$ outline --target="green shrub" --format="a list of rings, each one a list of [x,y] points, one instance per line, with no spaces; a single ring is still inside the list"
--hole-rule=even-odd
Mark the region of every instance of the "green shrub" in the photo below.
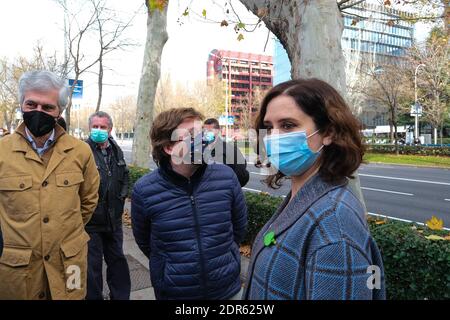
[[[266,193],[259,193],[245,192],[245,196],[248,212],[248,225],[246,238],[244,240],[244,244],[252,244],[257,234],[275,212],[278,207],[284,198],[271,196]]]
[[[408,155],[412,155],[435,156],[450,156],[450,147],[445,146],[445,147],[420,146],[410,146],[398,145],[399,154]],[[373,153],[382,153],[395,154],[395,145],[370,144],[366,144],[366,152]]]
[[[129,179],[128,196],[131,197],[131,195],[134,185],[141,177],[150,172],[150,169],[146,168],[135,167],[133,166],[129,166]]]
[[[450,241],[442,240],[429,240],[424,237],[431,234],[445,233],[443,232],[432,232],[428,229],[412,224],[395,221],[390,221],[382,225],[377,225],[373,222],[369,223],[371,233],[380,249],[383,258],[386,280],[387,298],[397,300],[450,299]]]

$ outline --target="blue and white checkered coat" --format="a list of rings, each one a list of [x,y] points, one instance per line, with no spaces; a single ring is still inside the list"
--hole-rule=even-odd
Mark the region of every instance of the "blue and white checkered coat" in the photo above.
[[[334,185],[325,182],[316,174],[301,189],[290,203],[290,193],[275,214],[259,233],[253,246],[246,286],[243,299],[259,300],[274,299],[307,300],[311,299],[360,300],[385,299],[384,272],[380,252],[368,229],[364,210],[360,202],[352,193],[346,183]],[[264,235],[274,230],[276,243],[269,246],[264,246]]]

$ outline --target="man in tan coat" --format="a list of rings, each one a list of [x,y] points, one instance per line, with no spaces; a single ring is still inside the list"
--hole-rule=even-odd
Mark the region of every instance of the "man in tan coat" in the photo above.
[[[64,82],[52,73],[47,71],[34,71],[23,74],[19,82],[19,100],[23,114],[24,121],[14,133],[0,140],[0,223],[3,234],[4,246],[3,254],[0,259],[0,299],[84,299],[86,294],[87,244],[89,237],[84,229],[95,209],[98,199],[99,175],[90,147],[85,143],[67,134],[56,122],[67,103],[68,95]]]

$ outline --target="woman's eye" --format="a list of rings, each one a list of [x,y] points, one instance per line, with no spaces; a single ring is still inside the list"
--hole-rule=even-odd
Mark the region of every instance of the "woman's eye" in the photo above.
[[[294,126],[294,124],[290,123],[286,123],[282,125],[282,128],[285,129],[292,129]]]

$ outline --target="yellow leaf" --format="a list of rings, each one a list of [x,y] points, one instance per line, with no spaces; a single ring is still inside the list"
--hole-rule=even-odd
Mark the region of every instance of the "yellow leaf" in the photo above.
[[[240,41],[244,39],[244,37],[242,33],[240,35],[239,33],[237,40]]]
[[[206,13],[207,13],[205,8],[204,10],[203,8],[202,15],[205,19],[206,17]]]
[[[429,229],[434,230],[442,230],[443,228],[443,220],[438,218],[434,216],[432,216],[432,218],[430,220],[426,221],[426,225],[427,225]]]
[[[429,240],[444,240],[446,239],[440,236],[435,235],[431,235],[429,236],[424,237]]]
[[[152,11],[156,9],[163,11],[166,6],[167,6],[168,2],[168,0],[148,0],[148,5],[151,11]]]
[[[189,12],[188,7],[187,7],[184,12],[183,15],[184,16],[188,16],[189,14]]]
[[[376,226],[377,225],[381,225],[386,223],[386,221],[384,220],[379,220],[375,221]]]

